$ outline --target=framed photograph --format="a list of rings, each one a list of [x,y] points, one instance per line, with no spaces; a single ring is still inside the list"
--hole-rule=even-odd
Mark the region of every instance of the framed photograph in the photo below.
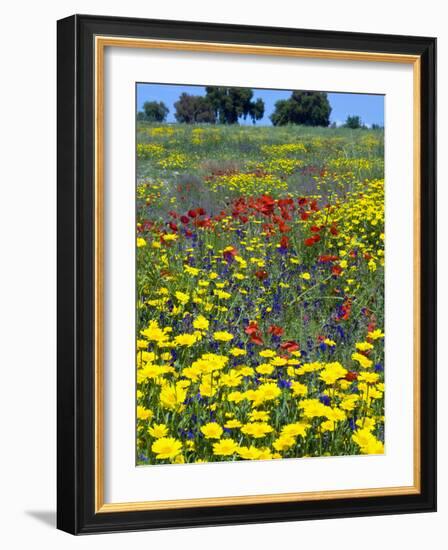
[[[436,40],[431,38],[74,15],[58,23],[58,528],[73,534],[434,511],[436,504],[436,375],[435,92]]]

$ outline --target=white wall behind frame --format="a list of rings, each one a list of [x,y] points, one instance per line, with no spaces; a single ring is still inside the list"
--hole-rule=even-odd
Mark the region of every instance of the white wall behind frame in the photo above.
[[[269,550],[283,544],[304,547],[328,546],[333,550],[393,548],[412,550],[437,547],[445,539],[448,516],[448,473],[443,466],[448,460],[448,445],[445,433],[448,416],[444,402],[445,389],[448,385],[448,372],[443,363],[447,330],[448,286],[441,283],[439,293],[441,367],[439,373],[440,400],[439,473],[439,513],[214,528],[120,534],[75,538],[54,530],[55,490],[55,153],[56,149],[55,116],[56,19],[75,13],[86,13],[326,29],[365,32],[438,36],[439,65],[438,72],[439,118],[440,184],[439,188],[440,280],[446,278],[447,267],[445,237],[448,233],[448,216],[444,213],[448,198],[447,173],[444,161],[448,147],[448,105],[443,99],[448,96],[448,38],[444,3],[437,0],[397,2],[383,0],[367,3],[351,0],[311,2],[228,0],[224,4],[207,0],[150,2],[109,0],[67,0],[58,3],[17,0],[6,4],[2,12],[4,23],[0,37],[4,80],[0,92],[2,144],[0,218],[3,268],[0,274],[2,395],[0,401],[0,413],[2,432],[0,516],[2,520],[1,544],[11,550],[33,547],[37,543],[49,550],[90,548],[113,550],[129,546],[175,550],[182,548],[229,550],[252,546],[260,550]]]

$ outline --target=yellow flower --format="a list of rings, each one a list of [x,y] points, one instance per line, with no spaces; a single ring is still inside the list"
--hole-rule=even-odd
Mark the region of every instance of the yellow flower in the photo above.
[[[232,356],[236,357],[239,356],[246,355],[246,350],[240,348],[234,347],[229,352]]]
[[[273,431],[273,428],[268,424],[264,422],[255,422],[244,425],[241,429],[241,432],[247,435],[253,436],[255,438],[262,438],[267,434]]]
[[[215,340],[220,341],[227,342],[233,339],[234,337],[231,333],[224,331],[218,331],[213,333],[213,336]]]
[[[137,349],[142,350],[146,349],[148,346],[148,342],[145,340],[141,339],[137,339]]]
[[[335,408],[327,407],[326,414],[327,419],[335,422],[342,421],[346,419],[346,413],[342,410],[336,407]]]
[[[334,431],[335,429],[335,422],[331,420],[328,420],[321,423],[320,428],[322,432],[330,431]]]
[[[260,411],[254,410],[249,416],[250,420],[253,421],[257,421],[257,420],[261,421],[265,421],[269,420],[270,414],[269,416],[269,412],[265,411]]]
[[[300,277],[305,280],[309,280],[311,279],[311,275],[307,272],[305,272],[301,274]]]
[[[374,362],[363,355],[359,353],[356,352],[351,355],[352,360],[356,361],[364,368],[368,368],[372,366]]]
[[[179,407],[184,401],[186,397],[186,390],[180,382],[176,384],[167,384],[162,387],[160,394],[160,402],[163,407],[170,409],[178,409]]]
[[[153,412],[150,410],[146,409],[142,406],[138,405],[140,406],[137,406],[137,418],[141,420],[150,420],[153,416]]]
[[[234,454],[238,450],[238,446],[234,440],[230,438],[226,439],[223,439],[213,445],[213,454],[220,456],[229,456]]]
[[[356,349],[360,351],[368,351],[372,349],[373,349],[374,346],[371,343],[367,342],[359,342],[355,344]]]
[[[246,377],[247,376],[253,376],[254,374],[254,369],[251,367],[245,365],[241,365],[237,367],[236,367],[241,375]]]
[[[376,330],[369,332],[368,333],[368,338],[375,340],[382,338],[384,338],[384,334],[380,329],[376,329]]]
[[[375,437],[368,428],[363,428],[354,432],[352,436],[352,440],[359,446],[362,454],[384,454],[384,445],[378,440]]]
[[[291,384],[291,388],[294,396],[302,396],[307,395],[308,389],[306,385],[301,383],[297,381],[292,381]]]
[[[200,428],[202,432],[207,439],[220,439],[221,435],[223,434],[223,430],[221,426],[215,422],[209,422]]]
[[[164,437],[169,434],[168,433],[168,429],[166,425],[164,424],[153,424],[148,430],[149,434],[155,438],[160,438]]]
[[[348,411],[352,411],[355,408],[358,401],[360,397],[356,394],[350,394],[343,398],[343,399],[340,405],[341,408]]]
[[[162,437],[153,443],[151,449],[156,455],[156,459],[168,459],[173,458],[180,454],[182,447],[181,442],[173,438]]]
[[[332,363],[328,363],[325,368],[321,371],[319,376],[321,380],[322,380],[328,385],[332,385],[339,379],[344,378],[348,371],[338,362],[334,362]]]
[[[260,450],[253,446],[248,447],[244,446],[240,446],[237,450],[238,455],[242,458],[248,460],[254,460],[259,459],[261,453]]]
[[[254,405],[257,406],[265,401],[273,400],[277,398],[281,393],[281,391],[277,385],[273,383],[266,383],[260,385],[257,390],[254,391]]]
[[[375,373],[367,372],[361,372],[359,375],[358,380],[362,382],[365,382],[369,384],[374,384],[378,381],[379,377],[379,375]]]
[[[330,407],[326,406],[317,399],[307,399],[299,402],[299,408],[304,410],[304,415],[309,418],[319,417],[326,416],[327,412]]]
[[[213,293],[216,296],[220,299],[226,299],[226,300],[231,298],[231,294],[222,290],[217,289],[219,290],[214,290]]]
[[[333,340],[326,338],[324,341],[324,342],[327,346],[332,347],[336,346],[336,342],[333,341]]]
[[[170,234],[168,234],[162,235],[162,239],[166,242],[174,241],[178,239],[178,235],[174,233]]]
[[[238,403],[245,399],[245,397],[243,393],[239,391],[233,391],[228,394],[227,399],[229,402],[233,402]]]
[[[197,341],[197,337],[195,334],[191,334],[185,333],[186,334],[181,334],[175,337],[174,340],[176,345],[191,347]]]
[[[260,374],[264,375],[268,375],[272,373],[274,370],[274,366],[270,365],[272,364],[262,364],[257,367],[256,368],[255,370]]]
[[[286,365],[288,361],[285,359],[281,357],[275,357],[271,360],[270,364],[277,367]]]
[[[200,315],[193,321],[193,327],[199,330],[208,330],[209,326],[209,322],[204,316]]]
[[[137,246],[138,248],[147,246],[146,240],[144,238],[138,237],[137,240]]]
[[[141,331],[141,333],[144,337],[150,341],[161,342],[166,341],[168,337],[165,330],[159,327],[157,321],[150,321],[148,328]]]
[[[224,424],[224,427],[229,429],[238,428],[242,426],[241,422],[235,419],[231,419]]]
[[[376,423],[374,418],[367,417],[363,419],[357,419],[356,424],[359,428],[363,428],[370,431],[373,431],[375,427]]]
[[[283,451],[287,450],[292,447],[295,443],[296,442],[295,438],[289,435],[282,435],[276,439],[273,444],[274,449],[277,451]]]
[[[283,436],[289,436],[294,437],[299,436],[305,436],[306,432],[309,427],[309,424],[302,422],[297,422],[295,423],[288,424],[282,427],[281,434]]]
[[[184,305],[188,302],[190,298],[189,294],[178,291],[177,292],[176,290],[175,295],[178,301]]]
[[[262,357],[267,358],[272,358],[276,356],[276,352],[272,350],[268,349],[262,351],[258,354]]]
[[[185,272],[193,276],[197,276],[199,273],[199,269],[192,267],[188,265],[184,265],[184,268]]]

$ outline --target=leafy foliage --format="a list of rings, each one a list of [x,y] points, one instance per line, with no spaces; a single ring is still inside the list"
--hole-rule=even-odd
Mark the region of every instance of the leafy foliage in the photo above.
[[[213,109],[217,120],[222,124],[236,124],[241,117],[245,119],[249,116],[253,123],[262,118],[264,114],[264,104],[263,100],[259,98],[255,101],[252,100],[253,96],[253,91],[248,88],[209,87],[208,87],[206,89],[206,97]]]
[[[328,126],[331,111],[331,107],[326,93],[320,92],[310,92],[294,91],[289,99],[277,101],[275,105],[275,110],[270,118],[274,126],[280,126],[290,124],[298,124],[308,126]]]
[[[137,116],[138,120],[149,122],[164,122],[169,112],[169,110],[166,105],[162,102],[152,101],[148,101],[143,104],[143,111],[140,111]]]
[[[213,109],[209,101],[205,97],[192,95],[186,93],[182,93],[178,101],[174,105],[176,110],[175,117],[178,122],[185,123],[216,123],[216,118]]]
[[[357,129],[365,127],[363,125],[360,117],[356,115],[349,115],[346,120],[344,127],[352,129]]]

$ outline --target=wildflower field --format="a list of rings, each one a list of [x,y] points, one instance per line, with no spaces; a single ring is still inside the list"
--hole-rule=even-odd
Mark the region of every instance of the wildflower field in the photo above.
[[[139,123],[137,129],[137,292],[137,375],[137,464],[187,463],[384,453],[384,189],[383,130],[324,128]]]

